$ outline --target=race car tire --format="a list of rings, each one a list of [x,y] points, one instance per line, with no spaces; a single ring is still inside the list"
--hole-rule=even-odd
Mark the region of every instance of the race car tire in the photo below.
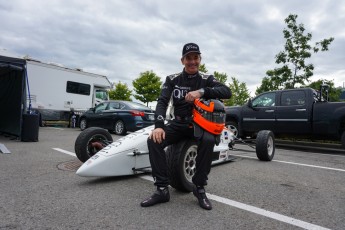
[[[85,162],[99,151],[109,144],[113,142],[113,139],[111,135],[107,130],[97,127],[90,127],[81,132],[78,136],[75,142],[75,152],[77,157],[81,162]]]
[[[190,140],[185,140],[176,144],[170,145],[166,150],[167,161],[168,169],[168,173],[170,181],[170,185],[177,190],[184,192],[189,192],[193,191],[193,187],[192,178],[195,173],[196,167],[197,145],[196,141]]]
[[[275,141],[273,132],[269,130],[260,130],[258,134],[256,140],[256,154],[259,160],[264,161],[270,161],[273,159],[275,152]]]

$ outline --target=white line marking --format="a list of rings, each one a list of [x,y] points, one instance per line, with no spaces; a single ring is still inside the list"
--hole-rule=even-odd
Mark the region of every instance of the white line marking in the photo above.
[[[321,166],[305,164],[301,163],[291,162],[286,161],[272,160],[273,162],[277,162],[281,163],[297,165],[302,166],[317,168],[331,170],[336,171],[345,172],[345,169],[333,168]],[[231,154],[231,156],[236,156],[244,158],[258,159],[256,157],[246,156],[241,155]]]
[[[309,229],[328,230],[330,229],[326,228],[303,221],[293,218],[276,213],[259,208],[232,200],[208,193],[207,194],[210,199],[224,204],[244,210],[250,212],[263,216],[283,222],[296,226],[306,229]],[[71,152],[58,148],[53,148],[54,150],[76,157],[75,153]],[[139,177],[141,178],[152,182],[154,181],[152,177],[147,175],[143,175]],[[253,157],[249,157],[247,158],[251,158]]]
[[[70,155],[74,157],[76,157],[76,154],[72,152],[67,151],[59,148],[51,148],[53,149],[60,152]]]
[[[293,218],[276,213],[263,209],[259,208],[232,200],[215,195],[208,193],[207,194],[207,195],[210,199],[230,206],[244,210],[250,212],[263,216],[283,222],[289,224],[300,227],[306,229],[308,229],[329,230],[330,229],[326,228],[303,221]],[[154,182],[152,181],[154,181],[152,177],[151,176],[143,175],[144,176],[140,176],[140,178]]]
[[[296,226],[306,229],[321,229],[325,230],[328,229],[321,226],[316,225],[303,221],[293,218],[276,213],[270,211],[245,204],[225,198],[221,197],[211,194],[207,193],[210,199],[235,207],[240,209],[260,215],[273,219],[290,224]]]

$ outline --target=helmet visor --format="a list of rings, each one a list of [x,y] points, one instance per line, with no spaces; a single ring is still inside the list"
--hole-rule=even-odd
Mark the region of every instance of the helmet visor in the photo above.
[[[226,119],[226,114],[223,112],[210,112],[204,111],[200,114],[207,120],[215,123],[222,124],[224,124]]]

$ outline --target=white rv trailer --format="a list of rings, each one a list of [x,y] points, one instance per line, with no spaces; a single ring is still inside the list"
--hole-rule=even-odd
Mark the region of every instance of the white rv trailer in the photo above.
[[[31,108],[40,112],[43,121],[69,120],[72,111],[78,114],[85,111],[103,101],[109,99],[108,95],[108,91],[112,86],[110,82],[106,76],[85,72],[79,69],[73,69],[64,67],[60,65],[42,62],[30,59],[26,59],[26,64],[28,84],[28,91],[27,95],[28,99],[28,103],[31,103]]]
[[[85,72],[79,69],[73,69],[64,67],[60,65],[46,63],[28,58],[19,57],[10,53],[0,50],[0,102],[1,106],[0,121],[0,133],[5,133],[21,137],[27,135],[23,135],[24,131],[34,129],[31,127],[25,129],[23,124],[31,124],[35,116],[30,117],[25,115],[31,115],[36,113],[40,114],[41,124],[49,124],[48,121],[65,121],[59,124],[66,124],[66,120],[70,124],[71,118],[74,117],[73,121],[77,121],[77,116],[72,116],[87,110],[102,101],[109,99],[108,92],[112,85],[106,76]],[[24,118],[27,118],[24,122]]]

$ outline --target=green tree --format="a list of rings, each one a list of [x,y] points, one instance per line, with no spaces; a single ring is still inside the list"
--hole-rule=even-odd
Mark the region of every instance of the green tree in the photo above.
[[[314,68],[313,64],[307,64],[306,59],[311,57],[311,52],[327,51],[329,46],[334,39],[333,37],[316,42],[313,48],[309,43],[312,38],[312,34],[310,33],[305,34],[305,29],[303,24],[297,25],[296,19],[299,16],[291,14],[284,20],[288,27],[283,30],[284,37],[286,40],[285,47],[284,45],[285,50],[280,52],[276,55],[276,64],[282,64],[282,66],[266,72],[268,79],[263,79],[264,83],[274,89],[284,89],[295,88],[296,84],[303,85],[308,82],[313,73]],[[274,82],[269,84],[269,81],[273,81]],[[265,88],[266,86],[261,87]]]
[[[140,73],[140,76],[132,82],[134,89],[135,92],[134,97],[148,106],[148,103],[157,100],[160,94],[161,87],[162,83],[159,77],[152,71],[145,71],[147,72]]]
[[[131,92],[128,88],[127,84],[123,83],[121,83],[120,80],[118,84],[114,83],[114,89],[111,89],[109,92],[109,98],[113,100],[120,100],[131,101],[130,96],[131,96]]]
[[[216,71],[214,71],[214,77],[220,82],[224,84],[225,84],[225,83],[227,80],[227,74],[225,73],[220,73]]]
[[[208,71],[205,64],[201,64],[199,67],[199,71],[203,73],[207,73]]]
[[[323,79],[319,79],[319,80],[312,82],[308,85],[306,86],[312,88],[316,90],[320,90],[320,86],[323,84],[329,85],[329,101],[336,102],[336,101],[340,101],[341,88],[336,88],[334,85],[334,81],[327,80]]]
[[[279,81],[275,78],[264,77],[262,80],[261,84],[260,86],[256,88],[256,90],[255,94],[257,95],[261,93],[269,91],[278,90],[280,85]]]
[[[228,106],[242,105],[246,103],[250,97],[250,95],[245,82],[240,83],[239,80],[234,77],[231,77],[232,81],[233,82],[229,84],[229,88],[231,89],[232,93],[232,97],[229,99],[225,100],[224,104]]]

